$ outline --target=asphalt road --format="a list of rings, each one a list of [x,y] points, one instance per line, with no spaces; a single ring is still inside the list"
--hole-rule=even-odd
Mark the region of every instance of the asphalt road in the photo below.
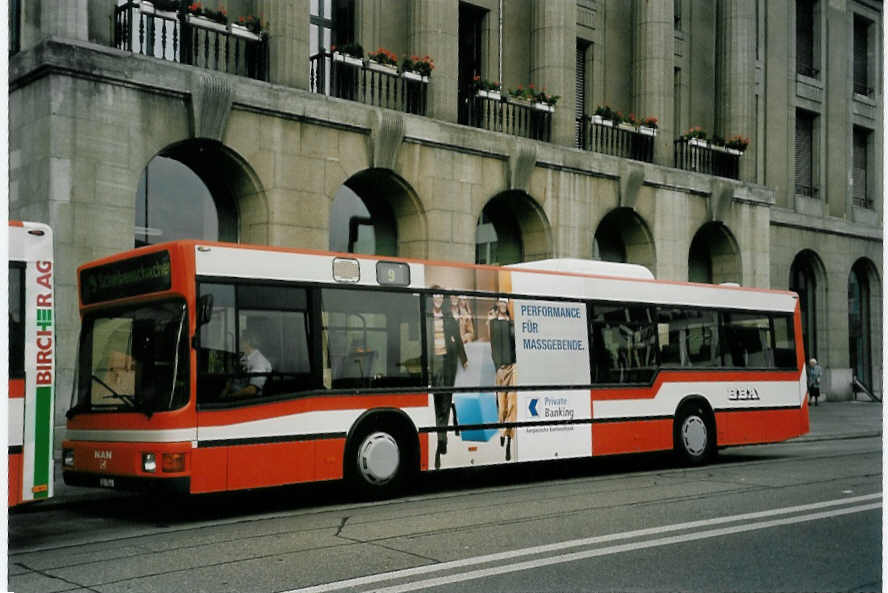
[[[338,484],[208,496],[180,500],[127,497],[12,512],[9,525],[9,589],[19,592],[95,591],[413,591],[880,591],[882,587],[882,443],[878,437],[818,440],[724,450],[715,465],[692,469],[676,468],[669,456],[652,455],[516,466],[503,469],[447,472],[432,476],[397,501],[353,503]]]

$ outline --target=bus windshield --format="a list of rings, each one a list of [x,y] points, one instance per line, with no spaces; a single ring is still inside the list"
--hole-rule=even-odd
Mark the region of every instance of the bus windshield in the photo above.
[[[185,303],[181,301],[168,301],[98,312],[85,317],[82,326],[79,351],[77,387],[71,412],[78,413],[93,411],[137,411],[149,415],[182,407],[188,400],[187,316]]]

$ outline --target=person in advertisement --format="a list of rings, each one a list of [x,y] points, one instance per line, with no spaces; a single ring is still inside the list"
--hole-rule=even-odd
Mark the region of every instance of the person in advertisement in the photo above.
[[[469,304],[468,298],[464,296],[459,296],[457,300],[457,306],[460,334],[463,342],[468,343],[474,340],[475,335],[474,326],[474,317]]]
[[[504,424],[509,423],[514,424],[517,420],[517,392],[506,388],[515,386],[517,382],[515,341],[514,323],[511,318],[509,311],[509,298],[500,298],[488,314],[488,321],[491,346],[491,351],[496,372],[496,386],[504,389],[497,390],[497,400],[499,415],[499,423]],[[514,426],[505,426],[500,437],[500,444],[505,447],[505,461],[511,460],[511,448],[514,435]]]
[[[432,308],[428,322],[428,335],[431,342],[430,357],[431,384],[435,387],[450,387],[454,385],[458,365],[462,364],[464,368],[468,366],[468,360],[460,333],[456,297],[450,298],[450,311],[443,311],[444,295],[435,293],[432,297]],[[435,457],[435,469],[440,468],[440,457],[447,454],[447,431],[452,403],[452,392],[434,392],[436,424],[439,429],[437,433],[437,445]],[[436,284],[432,289],[441,289]]]

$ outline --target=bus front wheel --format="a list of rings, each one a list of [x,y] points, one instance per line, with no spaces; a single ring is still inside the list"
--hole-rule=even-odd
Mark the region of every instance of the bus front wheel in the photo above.
[[[681,462],[687,465],[702,465],[712,458],[716,449],[714,424],[709,413],[699,403],[692,403],[681,408],[675,417],[674,432],[674,444],[675,452]]]

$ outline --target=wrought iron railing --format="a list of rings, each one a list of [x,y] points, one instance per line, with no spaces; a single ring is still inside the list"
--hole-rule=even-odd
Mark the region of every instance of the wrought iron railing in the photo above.
[[[167,11],[155,9],[150,3],[131,1],[114,9],[114,45],[119,49],[164,60],[193,65],[198,67],[240,75],[260,80],[268,80],[268,37],[264,34],[259,35],[235,24],[223,24],[182,12]]]
[[[614,126],[613,122],[584,115],[577,119],[577,146],[582,149],[605,154],[647,162],[653,162],[656,129]]]
[[[429,77],[421,76],[411,72],[400,72],[394,67],[386,67],[364,60],[327,52],[321,52],[310,57],[310,87],[313,92],[413,114],[426,115],[428,104],[428,93]]]
[[[497,93],[483,92],[463,99],[463,107],[465,111],[464,120],[468,125],[478,128],[547,142],[551,141],[552,118],[554,113],[554,107],[541,103],[531,103],[504,97]]]
[[[819,187],[811,185],[806,184],[802,184],[797,182],[795,185],[795,194],[801,196],[814,199],[819,199]]]
[[[742,153],[739,151],[711,145],[706,141],[694,139],[679,139],[674,142],[674,162],[676,168],[739,180],[739,164]]]
[[[873,87],[868,86],[866,83],[855,81],[854,84],[854,93],[860,95],[871,97],[873,96],[874,91]]]

